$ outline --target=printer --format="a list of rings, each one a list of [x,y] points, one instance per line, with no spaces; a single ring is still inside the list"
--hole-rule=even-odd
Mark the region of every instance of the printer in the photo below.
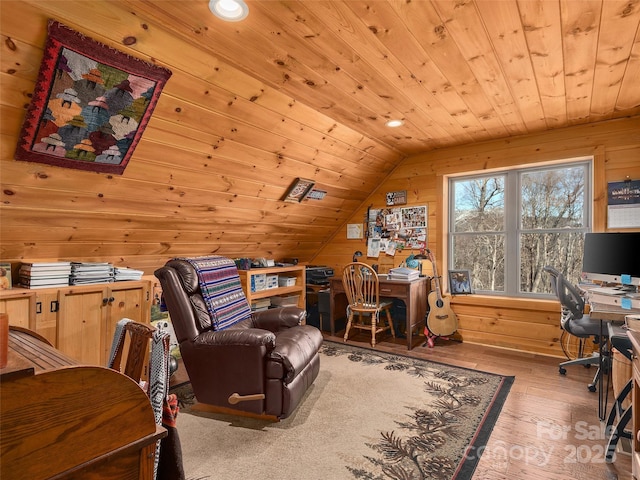
[[[331,267],[310,265],[306,267],[306,283],[314,285],[324,285],[329,283],[329,279],[334,276],[334,271]]]

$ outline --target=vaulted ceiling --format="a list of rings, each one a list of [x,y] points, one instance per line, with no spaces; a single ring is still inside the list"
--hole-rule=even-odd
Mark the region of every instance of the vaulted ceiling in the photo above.
[[[3,231],[2,258],[55,257],[113,258],[133,266],[155,265],[168,256],[217,252],[232,256],[297,256],[308,259],[364,204],[371,193],[406,157],[430,150],[640,114],[640,2],[636,0],[407,0],[277,1],[247,0],[250,15],[242,22],[226,23],[211,15],[206,0],[4,0],[0,2],[2,107],[3,222],[17,228]],[[12,155],[38,73],[50,18],[110,46],[173,71],[144,135],[123,175],[115,177],[14,161]],[[285,204],[281,199],[296,177],[311,178],[327,195],[324,200]],[[389,119],[402,119],[405,125],[393,129],[384,125]]]
[[[333,120],[406,155],[442,147],[545,130],[575,124],[600,121],[640,112],[640,4],[636,1],[594,0],[464,0],[442,1],[412,0],[328,1],[248,1],[251,13],[245,21],[224,24],[207,11],[207,1],[159,2],[130,1],[131,9],[142,11],[174,27],[176,33],[266,85]],[[386,120],[404,119],[405,125],[396,129],[385,127]]]

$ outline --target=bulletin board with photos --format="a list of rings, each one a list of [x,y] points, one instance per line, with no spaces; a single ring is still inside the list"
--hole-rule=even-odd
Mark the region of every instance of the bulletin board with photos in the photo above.
[[[402,207],[375,209],[369,209],[367,216],[367,256],[376,258],[383,254],[394,256],[397,251],[408,249],[424,250],[426,246],[427,232],[427,206],[408,206]]]

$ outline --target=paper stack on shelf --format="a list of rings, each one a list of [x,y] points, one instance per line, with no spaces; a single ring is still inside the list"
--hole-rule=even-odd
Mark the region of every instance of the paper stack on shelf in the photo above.
[[[37,288],[42,288],[68,286],[70,281],[71,267],[71,262],[24,262],[19,269],[19,285],[23,287],[32,289]]]
[[[419,279],[419,272],[418,270],[402,267],[394,268],[389,270],[388,275],[388,279],[392,280],[396,280],[411,281]]]
[[[114,271],[113,267],[110,263],[102,262],[71,262],[71,270],[70,285],[77,285],[114,282]]]
[[[266,310],[270,307],[271,303],[271,302],[270,298],[267,298],[263,299],[257,299],[251,302],[251,310],[254,312],[263,311],[261,310]]]
[[[144,273],[143,271],[125,267],[114,267],[115,281],[140,280]]]
[[[612,287],[603,287],[598,285],[590,286],[586,287],[582,285],[579,285],[580,288],[590,294],[609,295],[623,295],[628,292],[622,286]]]

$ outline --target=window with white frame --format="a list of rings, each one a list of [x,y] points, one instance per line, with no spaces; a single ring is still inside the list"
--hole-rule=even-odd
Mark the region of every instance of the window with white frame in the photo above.
[[[471,270],[474,292],[480,293],[521,296],[547,295],[551,293],[549,279],[542,269],[548,264],[563,272],[570,281],[577,283],[581,275],[584,234],[590,230],[592,196],[590,187],[591,159],[580,160],[540,167],[515,169],[449,179],[449,268]]]

